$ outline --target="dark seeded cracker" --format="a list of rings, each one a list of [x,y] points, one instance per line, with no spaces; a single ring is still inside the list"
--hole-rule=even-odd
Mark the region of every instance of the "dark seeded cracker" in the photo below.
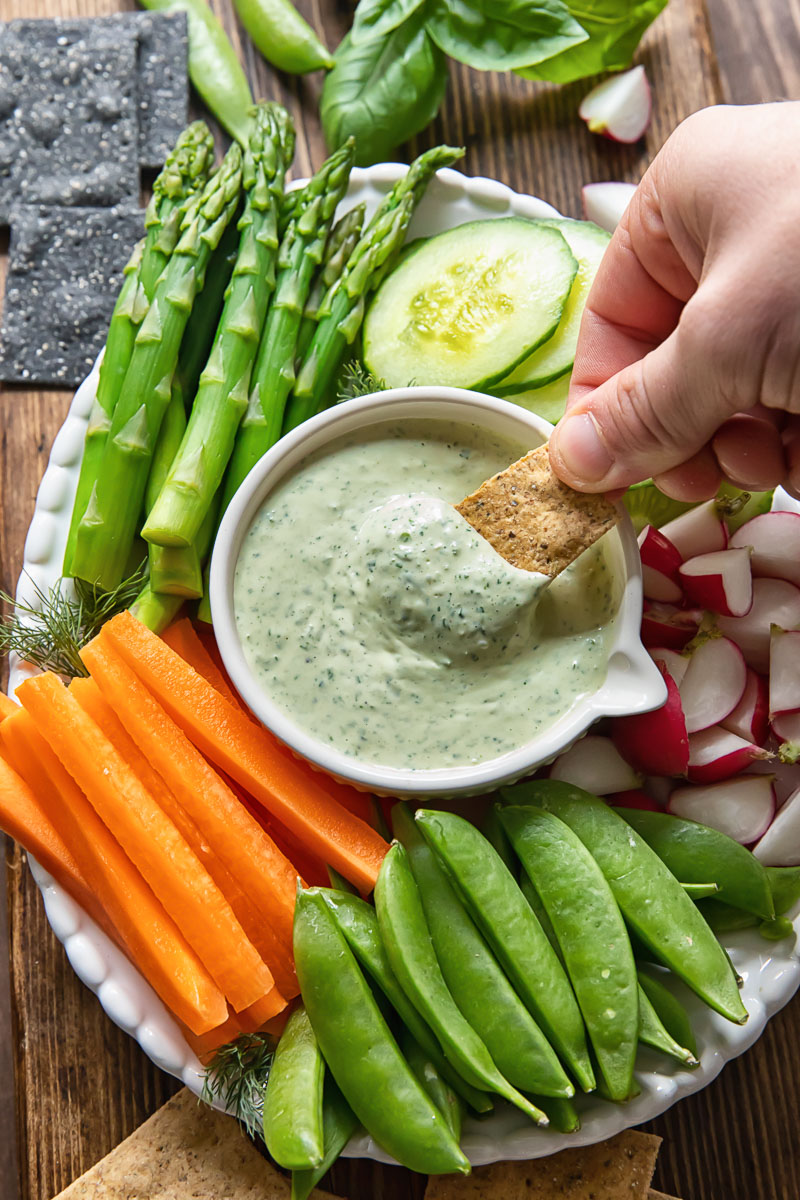
[[[483,484],[478,490],[455,506],[464,518],[510,563],[519,568],[555,577],[619,521],[618,511],[604,496],[577,492],[560,481],[550,468],[547,445],[538,448]]]
[[[136,63],[137,42],[134,36],[102,42],[42,45],[39,40],[6,25],[0,28],[0,222],[6,222],[13,204],[112,205],[123,201],[138,202],[139,182]]]
[[[121,283],[123,269],[137,240],[143,235],[144,211],[135,208],[19,206],[12,211],[9,262],[0,339],[0,379],[9,382],[75,386],[86,376],[104,343],[108,325]]]

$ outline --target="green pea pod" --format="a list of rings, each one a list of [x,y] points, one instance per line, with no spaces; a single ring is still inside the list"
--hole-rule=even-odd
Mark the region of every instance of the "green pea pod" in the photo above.
[[[594,857],[610,885],[627,923],[651,949],[710,1006],[734,1023],[745,1024],[748,1015],[739,994],[735,973],[726,955],[695,904],[689,898],[674,875],[628,821],[602,801],[579,788],[556,780],[531,781],[503,791],[504,799],[548,809],[571,827]],[[705,870],[701,879],[709,878]]]
[[[391,813],[395,834],[406,848],[411,869],[418,888],[435,953],[448,988],[465,1018],[484,1042],[495,1064],[507,1080],[520,1090],[568,1098],[574,1095],[574,1090],[554,1051],[513,989],[502,969],[469,915],[431,849],[416,826],[410,811],[401,803]]]
[[[800,901],[800,866],[792,867],[767,867],[766,871],[773,900],[776,915],[784,915]]]
[[[243,25],[257,48],[265,59],[280,70],[295,74],[302,74],[320,69],[330,69],[335,61],[311,27],[288,0],[234,0],[234,6]]]
[[[353,895],[321,888],[320,893],[332,911],[338,926],[361,966],[366,971],[389,1001],[405,1026],[443,1077],[471,1108],[478,1113],[489,1113],[493,1107],[491,1099],[487,1093],[472,1087],[463,1080],[444,1057],[434,1036],[400,986],[392,970],[382,942],[374,908],[361,898]]]
[[[694,1033],[686,1009],[662,980],[657,972],[658,968],[654,970],[638,965],[637,972],[639,984],[653,1007],[659,1019],[669,1034],[678,1044],[687,1048],[696,1060],[698,1057],[698,1049]]]
[[[142,6],[151,11],[174,12],[185,12],[188,20],[189,53],[189,73],[194,86],[208,108],[232,137],[243,146],[247,145],[251,121],[249,113],[253,100],[247,79],[234,49],[221,24],[205,0],[141,0]]]
[[[754,914],[721,902],[714,898],[707,898],[699,901],[697,906],[710,928],[716,933],[728,933],[756,927],[761,923],[761,918]]]
[[[581,1126],[579,1114],[572,1100],[566,1098],[544,1097],[532,1094],[531,1098],[546,1114],[550,1123],[558,1132],[565,1133],[577,1132]]]
[[[497,854],[477,829],[464,819],[451,814],[420,810],[416,815],[417,824],[447,870],[520,997],[584,1091],[591,1091],[595,1085],[581,1013],[565,970],[519,887]]]
[[[381,936],[393,971],[405,993],[434,1032],[446,1056],[464,1078],[475,1087],[501,1095],[538,1123],[547,1124],[545,1115],[509,1084],[498,1070],[482,1040],[465,1019],[448,989],[435,956],[422,905],[404,847],[394,842],[383,861],[375,888],[375,902]]]
[[[409,1068],[383,1018],[369,986],[320,892],[313,889],[298,892],[294,923],[294,949],[297,974],[307,1011],[324,1059],[353,1112],[376,1141],[402,1165],[426,1174],[469,1173],[470,1165],[453,1138],[445,1122]]]
[[[639,1019],[635,964],[624,921],[611,889],[590,853],[572,830],[551,813],[532,808],[508,807],[501,812],[501,819],[526,873],[533,880],[555,931],[589,1034],[599,1067],[612,1099],[621,1101],[631,1095]]]
[[[523,877],[519,882],[520,889],[535,915],[548,939],[560,962],[564,965],[563,955],[552,925],[539,895],[533,883],[528,876],[523,873]]]
[[[483,835],[494,849],[514,878],[518,879],[519,864],[514,854],[513,849],[504,830],[495,805],[491,805],[483,822],[482,831]]]
[[[780,916],[770,921],[761,922],[759,926],[759,931],[762,937],[767,940],[774,941],[782,940],[788,937],[793,937],[795,933],[793,923],[787,918]]]
[[[684,1064],[693,1067],[698,1065],[698,1060],[687,1047],[682,1046],[671,1036],[661,1020],[643,988],[639,986],[639,1041]]]
[[[324,1152],[322,1162],[315,1168],[292,1171],[291,1200],[306,1200],[318,1183],[337,1160],[359,1125],[358,1121],[334,1080],[328,1071],[325,1079],[323,1095],[323,1120]]]
[[[264,1140],[270,1154],[280,1166],[292,1170],[313,1168],[321,1163],[324,1153],[323,1120],[323,1094],[324,1064],[322,1055],[305,1008],[300,1005],[290,1016],[276,1048],[265,1095],[263,1111]]]
[[[332,889],[349,893],[357,896],[357,889],[334,868],[327,863],[326,868]]]
[[[463,1112],[461,1100],[440,1074],[435,1065],[406,1030],[401,1037],[401,1048],[409,1066],[432,1101],[447,1123],[455,1140],[460,1142]]]
[[[717,830],[665,813],[630,809],[617,811],[620,817],[637,831],[675,877],[686,883],[704,883],[713,880],[717,885],[716,899],[730,905],[756,914],[764,919],[772,919],[774,910],[767,873],[762,865],[749,850]]]

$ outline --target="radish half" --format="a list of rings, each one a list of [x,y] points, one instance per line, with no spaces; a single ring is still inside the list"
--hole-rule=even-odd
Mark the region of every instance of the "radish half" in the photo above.
[[[650,122],[652,107],[651,91],[644,67],[640,65],[620,74],[614,75],[600,83],[585,96],[579,107],[579,115],[587,124],[590,131],[618,142],[633,143],[643,136]]]
[[[627,762],[638,771],[650,775],[674,776],[684,774],[689,761],[689,744],[679,691],[677,685],[662,662],[657,663],[667,686],[667,700],[662,707],[651,712],[615,718],[611,727],[614,745]]]
[[[746,685],[741,699],[738,705],[722,722],[723,727],[747,741],[763,744],[767,737],[769,726],[768,714],[769,704],[769,692],[767,680],[748,667]]]
[[[748,613],[741,617],[719,617],[717,624],[723,634],[734,641],[741,649],[749,666],[762,675],[769,671],[770,631],[773,623],[788,630],[800,625],[800,588],[782,579],[758,578],[753,580],[753,603]]]
[[[773,718],[778,714],[800,711],[800,630],[785,630],[773,624],[771,631],[770,647],[769,702],[770,713]]]
[[[669,539],[684,559],[726,549],[728,542],[727,529],[718,512],[716,501],[712,499],[690,510],[662,526],[660,532]]]
[[[550,778],[572,784],[599,796],[638,788],[642,779],[619,753],[611,739],[597,735],[588,735],[577,742],[565,753],[555,760],[550,771]]]
[[[670,798],[669,811],[678,816],[704,824],[723,833],[744,845],[749,845],[761,838],[769,828],[774,816],[775,806],[774,791],[771,778],[767,775],[743,775],[736,778],[703,786],[689,786],[676,789]]]
[[[743,771],[755,761],[773,758],[771,752],[746,740],[720,726],[715,726],[692,735],[689,739],[688,779],[703,784],[724,780]]]
[[[630,808],[649,811],[662,811],[659,805],[645,792],[641,789],[633,789],[626,791],[610,794],[607,798],[607,802],[614,807]]]
[[[685,675],[690,660],[687,656],[665,647],[649,649],[650,657],[657,663],[662,663],[678,688]]]
[[[677,604],[682,598],[682,590],[678,580],[682,559],[680,554],[668,539],[658,530],[648,524],[639,534],[638,541],[642,563],[644,595],[653,600]]]
[[[697,632],[704,613],[700,610],[685,610],[666,605],[653,604],[645,609],[642,619],[641,633],[643,644],[647,647],[664,647],[677,651],[682,650]]]
[[[694,602],[720,615],[740,617],[745,615],[752,607],[753,589],[749,548],[734,548],[699,555],[684,562],[679,569],[680,582],[688,598]]]
[[[629,204],[632,197],[636,190],[636,185],[616,181],[587,184],[582,189],[582,204],[585,217],[608,232],[613,233]]]
[[[788,512],[768,512],[757,516],[745,523],[732,536],[730,544],[736,547],[748,547],[752,548],[751,567],[754,576],[783,579],[800,586],[800,513]]]
[[[793,866],[800,865],[800,787],[787,800],[753,850],[754,855],[766,866]]]
[[[687,730],[691,734],[721,723],[738,705],[743,695],[747,679],[746,666],[741,652],[734,642],[725,637],[714,637],[701,644],[693,653],[679,689]]]

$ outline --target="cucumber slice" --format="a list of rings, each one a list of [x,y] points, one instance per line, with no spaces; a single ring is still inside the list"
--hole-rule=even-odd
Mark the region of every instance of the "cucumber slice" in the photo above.
[[[562,219],[541,222],[558,230],[565,239],[578,263],[578,269],[558,328],[550,340],[520,364],[498,384],[497,393],[513,400],[513,394],[542,386],[571,370],[574,360],[581,319],[589,291],[610,238],[608,233],[590,222]]]
[[[553,334],[559,323],[578,265],[560,231],[543,223],[514,217],[471,222],[431,238],[401,261],[379,287],[367,313],[363,329],[363,358],[366,366],[390,387],[435,383],[476,389],[501,378]]]
[[[502,396],[497,385],[491,389],[492,394],[526,409],[555,425],[564,414],[568,396],[571,373],[569,371],[554,381],[538,388],[533,388],[527,391]]]

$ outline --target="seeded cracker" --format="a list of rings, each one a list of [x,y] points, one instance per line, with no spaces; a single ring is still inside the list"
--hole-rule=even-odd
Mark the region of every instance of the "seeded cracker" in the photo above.
[[[8,270],[0,336],[0,379],[6,382],[75,386],[86,376],[105,341],[108,324],[122,280],[124,265],[144,230],[144,213],[139,209],[21,206],[13,211]]]
[[[620,516],[614,506],[602,495],[579,493],[561,482],[551,470],[547,448],[544,444],[481,485],[479,489],[455,506],[460,513],[510,564],[522,569],[555,577],[568,566],[586,549],[617,524]]]

